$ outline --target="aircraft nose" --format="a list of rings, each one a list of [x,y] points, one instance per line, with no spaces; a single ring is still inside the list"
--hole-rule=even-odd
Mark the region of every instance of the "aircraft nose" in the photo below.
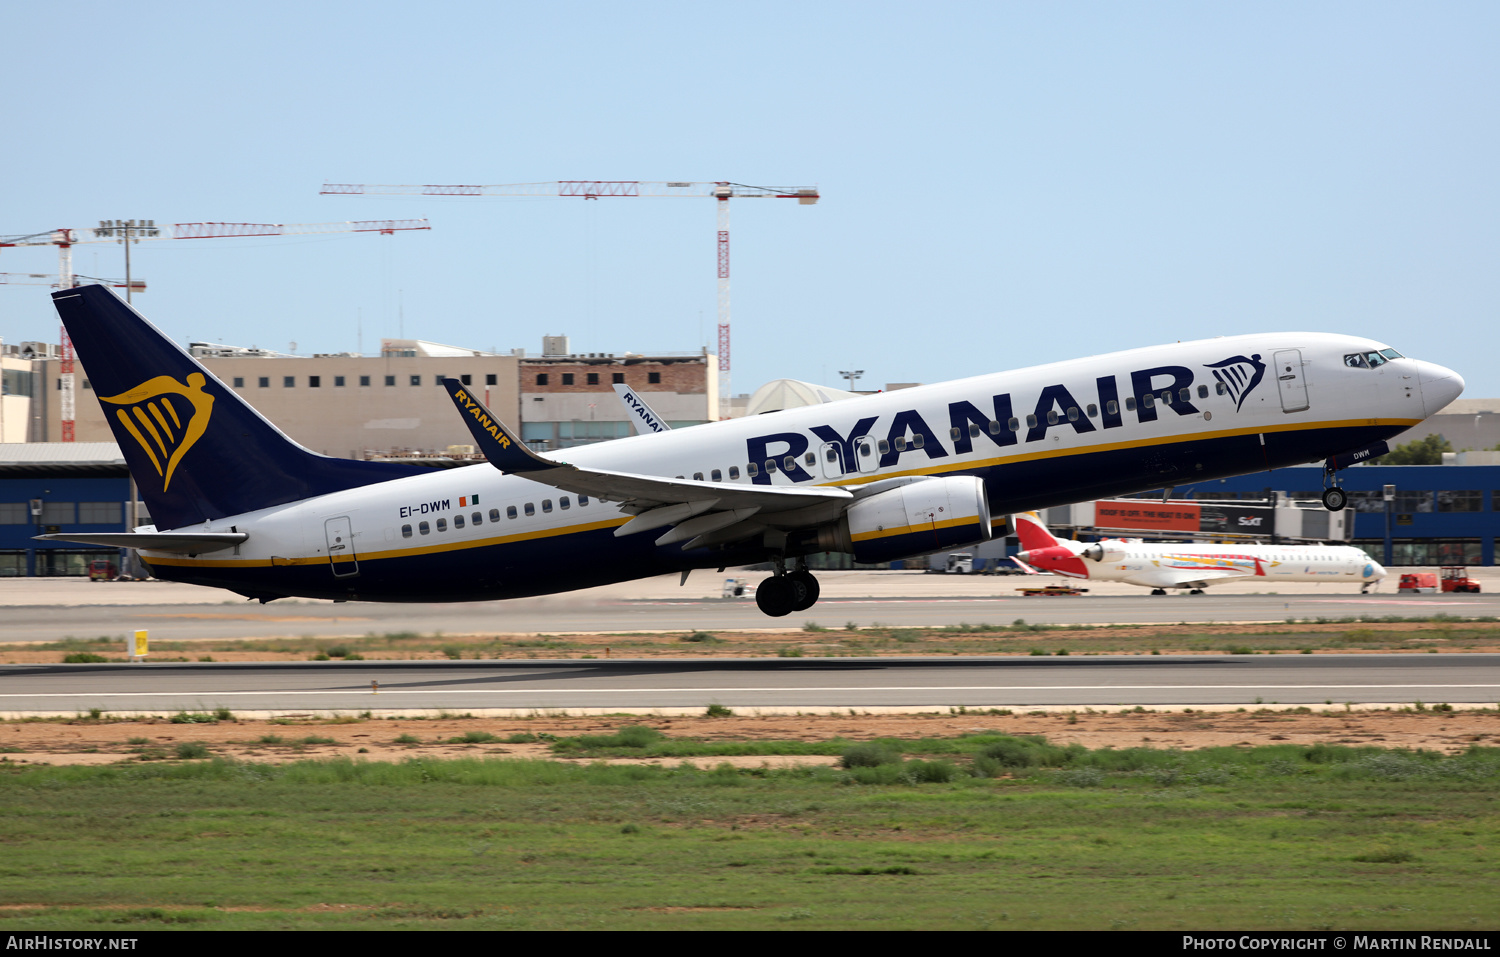
[[[1464,379],[1454,371],[1434,363],[1416,360],[1418,380],[1422,392],[1425,415],[1430,416],[1438,413],[1460,395],[1465,387]]]
[[[1383,579],[1387,574],[1386,569],[1378,562],[1371,559],[1368,563],[1363,571],[1363,577],[1367,580],[1378,581]]]

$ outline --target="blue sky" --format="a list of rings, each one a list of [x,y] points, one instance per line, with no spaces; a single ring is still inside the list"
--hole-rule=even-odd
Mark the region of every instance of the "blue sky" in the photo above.
[[[455,199],[319,196],[322,182],[499,184],[567,179],[714,180],[822,190],[818,206],[746,199],[733,206],[734,391],[782,376],[837,383],[839,369],[865,369],[861,386],[939,380],[1178,339],[1289,329],[1362,333],[1462,372],[1472,397],[1500,396],[1500,208],[1496,158],[1500,7],[1492,3],[426,3],[83,3],[9,5],[0,38],[5,73],[0,236],[97,223],[101,219],[299,223],[427,216],[433,230],[392,236],[140,243],[132,253],[134,273],[150,284],[136,306],[175,337],[314,351],[376,350],[380,336],[408,335],[482,348],[539,350],[543,334],[569,333],[575,351],[690,351],[713,341],[716,312],[713,201],[698,199]],[[43,287],[0,285],[0,338],[55,340],[57,321]],[[123,275],[119,246],[80,246],[74,269],[88,275]],[[55,270],[55,252],[0,249],[0,272]]]

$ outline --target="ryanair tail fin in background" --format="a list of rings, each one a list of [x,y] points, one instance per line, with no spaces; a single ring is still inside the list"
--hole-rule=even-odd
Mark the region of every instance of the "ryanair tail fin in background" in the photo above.
[[[332,492],[427,472],[422,467],[331,458],[311,451],[294,442],[110,290],[99,284],[53,292],[54,302],[157,529],[178,528]]]

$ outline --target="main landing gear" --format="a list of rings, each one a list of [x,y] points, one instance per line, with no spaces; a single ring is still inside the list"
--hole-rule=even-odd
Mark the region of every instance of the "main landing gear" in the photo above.
[[[1323,489],[1322,500],[1325,508],[1330,511],[1338,511],[1343,510],[1347,502],[1347,495],[1343,489],[1335,486]]]
[[[774,617],[780,617],[809,608],[818,600],[820,589],[818,581],[806,568],[805,561],[799,560],[797,568],[790,573],[786,572],[784,559],[776,559],[776,575],[763,581],[757,588],[755,596],[757,605],[764,614]]]

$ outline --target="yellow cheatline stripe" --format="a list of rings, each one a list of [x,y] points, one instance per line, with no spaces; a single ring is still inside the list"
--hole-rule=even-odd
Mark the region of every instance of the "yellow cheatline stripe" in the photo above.
[[[937,522],[932,522],[884,529],[850,536],[853,541],[863,541],[900,535],[980,524],[977,517],[965,517]]]
[[[891,472],[863,473],[820,484],[837,485],[855,485],[883,479],[913,475],[932,475],[953,471],[964,472],[1001,465],[1055,458],[1063,458],[1094,453],[1248,435],[1353,427],[1396,426],[1407,428],[1420,423],[1420,419],[1367,419],[1358,419],[1295,423],[1275,426],[1239,428],[1124,441],[1120,442],[1024,452],[978,460],[965,460]],[[909,447],[907,453],[918,451]],[[1061,428],[1063,423],[1050,428]]]
[[[628,515],[587,524],[545,529],[511,535],[369,552],[357,552],[352,556],[341,556],[338,561],[354,560],[362,562],[480,548],[529,540],[561,536],[615,527],[628,521]],[[326,555],[286,557],[277,556],[273,559],[231,559],[191,558],[175,556],[161,558],[151,557],[146,560],[151,564],[192,567],[258,567],[323,564],[329,561]]]

